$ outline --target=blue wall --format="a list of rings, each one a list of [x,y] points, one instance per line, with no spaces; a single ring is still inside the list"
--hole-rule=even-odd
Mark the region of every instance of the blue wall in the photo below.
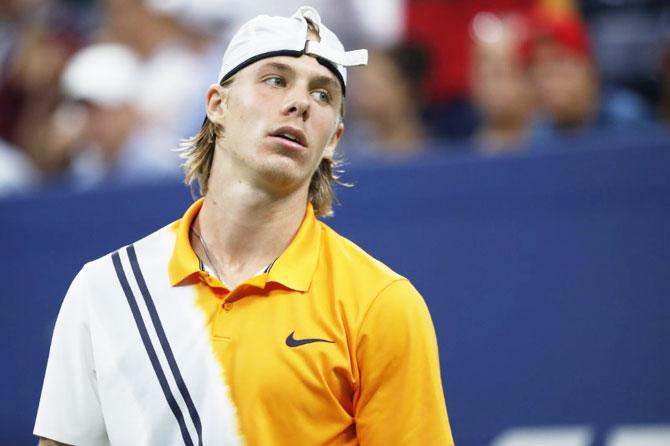
[[[414,282],[428,302],[438,333],[446,395],[457,445],[486,445],[503,430],[518,426],[585,424],[595,429],[599,446],[605,432],[622,423],[670,423],[670,138],[620,139],[594,139],[577,148],[498,159],[434,156],[404,164],[352,168],[345,177],[357,186],[339,191],[340,202],[331,225]],[[33,444],[31,434],[53,323],[68,284],[83,263],[130,242],[181,216],[190,201],[189,191],[176,183],[138,188],[120,188],[77,194],[55,191],[36,196],[0,201],[0,294],[4,309],[0,314],[2,344],[0,444]]]

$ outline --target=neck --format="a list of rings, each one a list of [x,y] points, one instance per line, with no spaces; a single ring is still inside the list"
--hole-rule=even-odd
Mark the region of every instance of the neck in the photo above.
[[[474,136],[477,141],[484,144],[486,151],[496,152],[503,150],[512,150],[527,138],[529,129],[529,115],[526,113],[518,113],[514,115],[499,116],[497,120],[495,116],[489,117],[478,130]]]
[[[376,133],[386,146],[388,151],[394,153],[407,152],[411,152],[420,148],[425,138],[425,133],[422,125],[414,113],[395,113],[387,119],[379,121],[376,129]]]
[[[520,141],[527,135],[528,127],[526,120],[519,120],[517,121],[512,121],[504,123],[492,123],[483,127],[480,131],[480,135],[485,139],[493,141],[498,141],[507,144],[512,144]]]
[[[286,249],[300,226],[306,210],[307,197],[306,193],[297,193],[278,198],[243,183],[234,183],[217,187],[207,193],[201,210],[194,224],[195,229],[205,241],[206,248],[196,239],[191,241],[196,253],[204,261],[209,258],[208,266],[214,269],[219,278],[231,289],[252,276],[264,267],[272,262]]]

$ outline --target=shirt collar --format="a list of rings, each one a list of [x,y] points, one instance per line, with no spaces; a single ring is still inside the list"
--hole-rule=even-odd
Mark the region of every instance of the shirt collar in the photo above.
[[[169,262],[168,269],[169,277],[171,285],[175,286],[182,283],[185,279],[200,272],[200,263],[199,259],[193,250],[190,243],[190,229],[193,222],[202,207],[204,198],[200,198],[190,206],[182,218],[174,223],[173,227],[176,231],[176,240],[172,255]]]
[[[304,218],[295,236],[287,248],[277,259],[269,270],[268,282],[276,282],[294,290],[303,292],[308,290],[317,265],[320,252],[321,226],[315,217],[312,205],[308,203]]]
[[[319,255],[321,235],[321,228],[314,214],[312,204],[308,203],[304,218],[295,236],[286,249],[272,264],[267,275],[267,282],[273,282],[278,283],[290,289],[303,292],[308,290],[317,265]],[[190,228],[195,218],[202,207],[204,198],[201,198],[192,204],[181,219],[174,223],[176,238],[174,249],[169,262],[168,271],[171,285],[176,286],[193,276],[199,277],[201,271],[199,259],[193,250],[190,243]]]

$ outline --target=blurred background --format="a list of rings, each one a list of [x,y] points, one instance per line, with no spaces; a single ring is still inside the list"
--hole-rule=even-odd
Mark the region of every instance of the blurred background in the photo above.
[[[440,345],[444,386],[456,443],[465,446],[670,446],[670,46],[670,2],[661,0],[328,0],[3,0],[0,5],[0,274],[3,398],[0,407],[0,443],[34,444],[31,433],[53,325],[62,297],[82,264],[133,241],[180,217],[192,198],[181,180],[179,142],[197,132],[204,116],[204,91],[215,81],[226,42],[241,23],[260,13],[290,15],[302,4],[314,5],[348,49],[369,48],[369,67],[349,70],[345,134],[339,148],[346,179],[356,187],[340,190],[336,216],[328,223],[416,283],[431,309]]]

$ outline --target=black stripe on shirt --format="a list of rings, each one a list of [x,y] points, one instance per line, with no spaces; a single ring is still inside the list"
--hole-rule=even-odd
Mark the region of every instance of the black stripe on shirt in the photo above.
[[[126,249],[131,265],[134,274],[148,310],[156,332],[179,390],[186,403],[190,415],[198,436],[198,445],[202,446],[202,428],[200,418],[178,366],[155,306],[139,265],[134,247],[134,245],[130,245]]]
[[[268,265],[263,272],[264,273],[269,273],[270,271],[277,259],[276,259]]]
[[[116,274],[126,297],[148,356],[168,404],[172,411],[178,423],[185,445],[189,446],[193,446],[193,442],[187,429],[183,414],[172,393],[151,341],[147,330],[141,315],[139,308],[129,284],[120,259],[118,251],[112,253],[112,260]]]

